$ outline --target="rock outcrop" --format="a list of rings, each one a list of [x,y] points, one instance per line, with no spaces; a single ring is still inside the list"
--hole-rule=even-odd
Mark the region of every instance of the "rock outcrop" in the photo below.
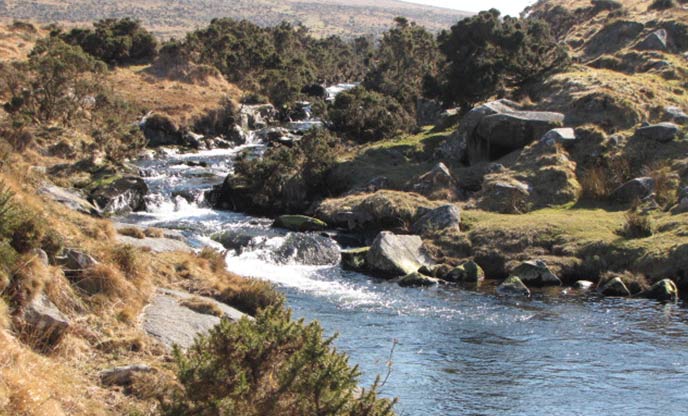
[[[664,29],[661,29],[654,31],[645,37],[644,39],[634,46],[634,49],[644,51],[650,50],[663,51],[667,50],[668,32]]]
[[[456,267],[442,277],[445,280],[452,282],[475,283],[479,283],[485,279],[485,273],[479,265],[473,261],[468,261]]]
[[[187,293],[166,289],[158,289],[150,304],[144,309],[141,321],[144,331],[170,349],[175,345],[185,349],[191,346],[196,336],[205,333],[220,322],[219,317],[194,311],[183,305],[179,302],[195,297]],[[248,316],[233,308],[209,298],[201,298],[215,305],[222,310],[226,318],[235,321]]]
[[[473,109],[462,119],[459,130],[450,139],[449,149],[451,157],[456,160],[467,160],[471,163],[498,159],[539,139],[547,132],[563,125],[564,115],[560,113],[536,111],[524,111],[514,102],[507,100],[499,100],[484,104]]]
[[[419,236],[405,235],[397,235],[386,231],[380,233],[371,246],[366,258],[367,266],[370,272],[385,277],[395,277],[404,276],[416,272],[424,265],[430,263],[423,250],[423,242]]]
[[[668,122],[663,122],[657,124],[644,126],[637,129],[636,132],[636,136],[642,138],[656,141],[660,143],[668,143],[678,136],[680,129],[676,124]]]
[[[614,190],[610,195],[610,200],[616,203],[623,204],[628,204],[643,200],[649,196],[654,192],[655,182],[653,178],[649,177],[641,177],[639,178],[635,178],[623,184]]]
[[[432,200],[457,200],[460,196],[460,191],[458,183],[444,163],[440,162],[428,172],[410,181],[407,188],[410,192],[414,192],[422,195]]]

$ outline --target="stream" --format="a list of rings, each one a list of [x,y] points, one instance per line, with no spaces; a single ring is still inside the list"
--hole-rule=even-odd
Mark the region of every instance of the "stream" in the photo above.
[[[536,294],[532,300],[505,299],[486,293],[444,287],[423,290],[403,287],[343,270],[337,265],[315,267],[275,260],[269,251],[285,238],[269,228],[272,221],[231,212],[217,211],[204,207],[202,192],[223,181],[239,151],[261,153],[265,147],[261,142],[250,142],[244,146],[185,154],[168,149],[136,162],[150,189],[148,212],[132,213],[125,221],[151,226],[180,230],[194,247],[217,246],[208,236],[227,229],[250,229],[265,243],[238,253],[229,251],[226,258],[229,271],[272,281],[285,296],[296,317],[320,321],[328,334],[339,333],[336,348],[349,354],[351,363],[361,366],[363,386],[370,385],[378,374],[385,378],[390,351],[395,343],[391,372],[382,390],[383,396],[400,398],[396,409],[399,415],[421,416],[430,415],[685,415],[688,397],[688,313],[684,307],[643,300],[615,299],[573,293],[563,289],[547,295]]]

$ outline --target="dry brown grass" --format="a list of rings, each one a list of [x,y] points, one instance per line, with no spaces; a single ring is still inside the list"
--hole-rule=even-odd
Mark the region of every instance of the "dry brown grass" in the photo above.
[[[204,314],[220,317],[224,316],[224,312],[215,303],[199,297],[193,297],[185,299],[179,301],[179,304],[187,308],[199,313]]]
[[[241,90],[217,76],[210,76],[198,82],[186,82],[182,80],[169,79],[153,74],[149,65],[136,67],[118,68],[109,73],[107,77],[108,81],[112,87],[121,97],[146,111],[153,111],[157,113],[166,115],[179,125],[185,125],[189,123],[196,117],[216,108],[221,101],[227,97],[236,100],[242,95]]]
[[[149,227],[144,230],[144,234],[146,237],[153,238],[163,238],[164,236],[164,230],[157,228],[153,227]]]
[[[122,235],[131,237],[139,239],[143,239],[146,238],[146,233],[145,235],[144,231],[137,227],[131,226],[133,227],[126,227],[117,229],[117,232]]]
[[[641,172],[643,176],[651,177],[654,181],[655,189],[655,199],[662,207],[670,206],[677,202],[678,192],[680,184],[680,180],[679,176],[673,168],[665,161],[656,162],[644,167]]]
[[[34,30],[31,30],[27,27],[18,27],[10,23],[0,25],[0,61],[22,60],[26,58],[38,39],[48,33],[34,24]]]

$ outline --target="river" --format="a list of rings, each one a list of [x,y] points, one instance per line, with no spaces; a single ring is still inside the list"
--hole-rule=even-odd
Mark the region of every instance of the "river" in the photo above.
[[[151,190],[149,212],[132,214],[125,220],[139,224],[181,230],[194,246],[217,245],[208,238],[212,233],[233,228],[251,228],[269,242],[256,249],[227,253],[227,266],[230,271],[272,281],[285,296],[296,317],[319,321],[329,334],[340,333],[336,347],[350,355],[352,364],[360,365],[363,385],[370,385],[378,374],[387,376],[387,362],[393,346],[391,371],[382,391],[385,396],[398,397],[397,413],[410,416],[441,415],[686,415],[688,395],[688,312],[682,305],[665,305],[645,300],[616,299],[577,294],[565,289],[537,295],[531,300],[504,299],[487,293],[444,287],[424,290],[407,288],[342,270],[338,265],[320,267],[275,263],[268,250],[284,238],[269,231],[270,220],[204,208],[202,201],[203,191],[220,182],[231,169],[233,158],[241,151],[262,152],[263,144],[254,143],[231,150],[217,150],[186,154],[166,151],[137,162]]]

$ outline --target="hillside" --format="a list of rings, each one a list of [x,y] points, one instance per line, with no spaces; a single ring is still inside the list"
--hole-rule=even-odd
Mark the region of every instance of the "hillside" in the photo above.
[[[123,1],[72,0],[57,2],[46,0],[0,0],[0,17],[72,24],[89,24],[94,20],[113,17],[135,17],[142,20],[146,27],[162,37],[182,36],[188,31],[206,24],[212,19],[218,17],[230,17],[248,20],[264,26],[274,25],[282,21],[301,22],[317,35],[328,35],[335,34],[349,36],[380,33],[390,26],[394,17],[404,16],[434,31],[446,28],[471,13],[420,5],[416,5],[393,0],[353,0],[349,1],[325,0],[255,0],[173,0],[169,1],[149,0],[143,2],[127,0]]]

